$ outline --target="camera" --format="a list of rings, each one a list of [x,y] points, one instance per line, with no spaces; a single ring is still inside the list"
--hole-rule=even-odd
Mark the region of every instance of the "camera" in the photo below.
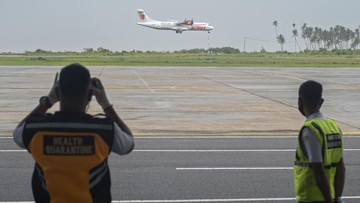
[[[97,81],[93,79],[92,78],[91,84],[92,82],[92,87],[93,85],[96,89],[97,87]]]

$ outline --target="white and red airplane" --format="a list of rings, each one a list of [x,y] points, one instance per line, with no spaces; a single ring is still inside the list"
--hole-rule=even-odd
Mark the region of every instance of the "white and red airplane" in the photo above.
[[[159,21],[151,19],[145,12],[142,8],[137,10],[141,22],[138,22],[135,24],[155,29],[164,30],[172,30],[177,32],[175,33],[180,33],[180,34],[184,31],[208,31],[209,34],[214,28],[214,27],[209,25],[209,23],[195,22],[192,20],[186,20],[186,19],[182,22],[174,21],[176,20]]]

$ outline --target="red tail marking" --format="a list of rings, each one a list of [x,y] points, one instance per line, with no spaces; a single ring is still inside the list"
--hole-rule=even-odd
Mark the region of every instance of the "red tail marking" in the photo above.
[[[145,19],[145,15],[144,14],[140,14],[140,19],[143,20]]]

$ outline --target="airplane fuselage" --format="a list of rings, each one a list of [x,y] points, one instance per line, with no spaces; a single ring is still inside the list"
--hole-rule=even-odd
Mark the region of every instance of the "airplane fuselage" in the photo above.
[[[162,21],[164,22],[158,21],[155,21],[151,22],[138,22],[137,25],[139,25],[155,29],[164,30],[171,30],[176,31],[181,33],[183,31],[210,31],[214,29],[214,27],[209,25],[208,23],[195,23],[191,25],[178,25],[178,23],[174,22],[168,22]]]
[[[145,14],[144,10],[140,9],[138,9],[138,13],[139,17],[142,22],[138,22],[135,24],[155,29],[162,30],[172,30],[177,32],[175,33],[181,33],[184,31],[207,31],[210,33],[214,28],[215,27],[209,25],[209,23],[195,22],[192,20],[186,20],[182,22],[174,21],[175,20],[162,21],[154,20],[149,17]]]
[[[143,26],[155,29],[166,30],[172,30],[170,29],[176,27],[176,23],[174,22],[165,22],[155,21],[153,22],[139,22],[136,24]]]

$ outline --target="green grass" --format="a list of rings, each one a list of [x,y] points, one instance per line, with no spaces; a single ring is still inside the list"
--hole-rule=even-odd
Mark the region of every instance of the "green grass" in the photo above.
[[[315,56],[307,54],[308,55],[281,53],[266,53],[264,54],[260,53],[229,55],[194,54],[164,53],[152,54],[140,53],[135,53],[133,54],[105,56],[77,54],[70,55],[56,54],[37,56],[25,56],[19,55],[16,57],[11,57],[3,55],[0,59],[0,66],[64,66],[73,63],[80,63],[86,66],[207,66],[230,67],[360,67],[360,56],[354,55],[317,55]]]

